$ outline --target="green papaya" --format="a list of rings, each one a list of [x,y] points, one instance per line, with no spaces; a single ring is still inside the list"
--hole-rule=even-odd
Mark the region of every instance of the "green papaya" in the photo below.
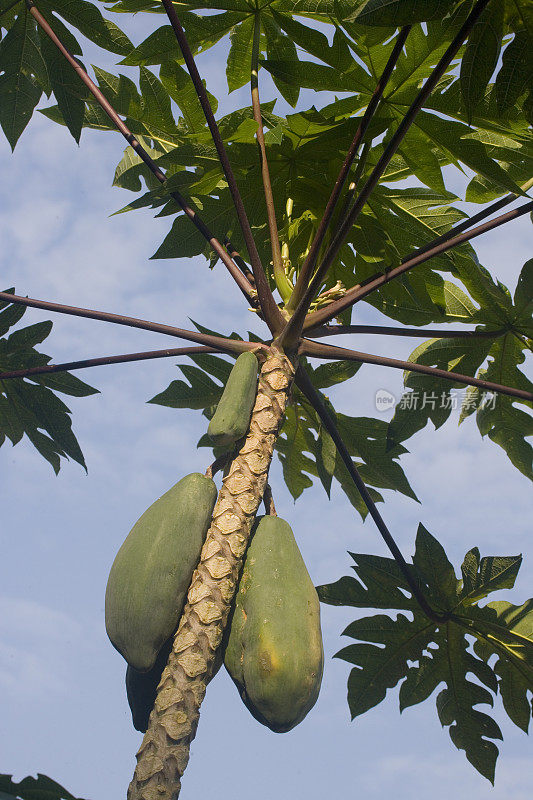
[[[130,665],[139,671],[146,672],[153,667],[160,649],[177,627],[193,572],[199,560],[202,547],[210,524],[217,493],[214,481],[199,473],[192,473],[182,479],[148,508],[136,523],[119,550],[112,565],[107,585],[105,603],[105,620],[107,633],[112,643]]]
[[[163,646],[158,655],[154,666],[147,672],[140,672],[128,664],[125,678],[127,697],[132,716],[133,725],[135,729],[144,733],[147,729],[150,714],[154,706],[157,693],[157,688],[168,659],[172,644],[172,637]]]
[[[246,705],[255,718],[275,732],[287,732],[301,722],[318,699],[323,669],[323,654],[318,597],[288,522],[274,516],[265,516],[255,522],[234,602],[224,656],[224,663]]]
[[[248,429],[252,410],[256,396],[258,363],[256,356],[250,352],[243,352],[237,359],[229,376],[221,398],[208,427],[208,435],[216,445],[228,445],[232,444],[245,435]]]

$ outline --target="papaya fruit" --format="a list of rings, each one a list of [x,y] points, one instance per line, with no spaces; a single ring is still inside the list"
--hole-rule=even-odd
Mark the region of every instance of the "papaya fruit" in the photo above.
[[[154,706],[156,698],[158,685],[167,662],[172,645],[172,637],[163,646],[158,655],[154,666],[147,672],[140,672],[131,666],[127,666],[125,681],[127,697],[131,712],[133,725],[135,729],[144,733],[147,729],[150,714]]]
[[[177,627],[193,572],[200,559],[200,554],[211,520],[217,492],[214,481],[199,473],[193,473],[183,478],[149,507],[135,524],[117,553],[108,578],[105,601],[105,621],[107,633],[112,643],[132,667],[141,672],[146,672],[153,667],[160,649]]]
[[[237,688],[243,701],[255,718],[275,732],[289,731],[303,720],[318,699],[323,669],[323,653],[318,596],[288,523],[274,515],[256,519],[236,593],[225,646],[224,663]]]
[[[228,445],[232,444],[245,435],[248,428],[257,390],[257,380],[258,362],[256,356],[250,352],[243,352],[237,359],[231,371],[225,386],[223,393],[208,427],[208,434],[215,445]]]

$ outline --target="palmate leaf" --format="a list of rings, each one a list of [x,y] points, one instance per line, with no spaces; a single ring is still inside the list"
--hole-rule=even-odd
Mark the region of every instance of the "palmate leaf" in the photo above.
[[[4,800],[81,800],[81,798],[76,798],[67,790],[54,780],[43,774],[37,772],[37,778],[32,776],[28,776],[19,782],[13,781],[12,776],[5,774],[0,774],[0,797]]]
[[[2,15],[2,25],[9,29],[0,46],[0,123],[10,144],[13,148],[30,119],[43,91],[48,95],[53,91],[58,104],[58,121],[65,123],[74,137],[78,142],[83,122],[87,92],[80,79],[55,46],[41,30],[22,2],[14,7],[12,20],[6,15]],[[81,55],[82,49],[72,31],[63,24],[62,19],[96,44],[113,53],[126,54],[134,47],[129,39],[115,24],[105,18],[94,4],[85,0],[41,0],[38,9],[73,55]]]
[[[69,408],[57,397],[56,392],[77,397],[82,397],[94,394],[98,391],[67,372],[36,375],[28,378],[16,378],[0,380],[0,445],[8,439],[15,445],[26,435],[38,451],[52,466],[56,474],[60,468],[61,458],[71,458],[86,468],[84,458],[76,438],[73,434]],[[13,325],[20,319],[25,310],[24,306],[15,306],[2,301],[0,307],[0,372],[16,370],[45,365],[50,361],[50,357],[36,350],[35,346],[44,340],[51,332],[52,322],[43,322],[18,329],[5,336]]]
[[[31,117],[44,89],[48,84],[47,68],[39,48],[39,42],[35,22],[25,8],[19,15],[7,34],[0,43],[0,124],[13,150]]]
[[[467,46],[461,64],[460,78],[462,96],[469,114],[483,98],[488,84],[497,64],[502,42],[504,17],[503,4],[490,3],[481,15],[468,38]]]
[[[531,348],[528,339],[532,332],[532,304],[533,262],[527,261],[521,273],[513,300],[506,286],[494,283],[488,272],[480,266],[456,253],[454,258],[458,274],[474,299],[481,305],[480,311],[470,304],[470,321],[486,323],[478,327],[478,331],[494,331],[493,335],[482,338],[431,340],[417,347],[408,360],[433,366],[531,392],[533,387],[520,368]],[[533,433],[533,416],[519,404],[531,409],[531,403],[499,394],[488,395],[471,386],[463,399],[459,423],[475,413],[480,432],[505,449],[512,463],[526,476],[533,478],[532,461],[533,449],[527,440]],[[431,420],[436,428],[443,424],[457,406],[457,396],[453,391],[461,386],[441,379],[406,372],[404,383],[409,390],[402,397],[396,407],[394,416],[389,425],[388,440],[391,445],[404,441],[422,428]]]
[[[403,0],[363,0],[356,4],[360,7],[346,17],[348,21],[352,20],[367,25],[375,25],[379,27],[404,25],[444,18],[450,14],[450,10],[459,3],[451,3],[447,0]]]
[[[116,54],[125,54],[131,51],[133,45],[127,36],[118,27],[115,23],[103,17],[100,11],[96,5],[86,0],[46,0],[47,5],[67,22],[79,30],[81,34],[102,48]]]
[[[311,485],[314,477],[318,477],[329,497],[333,478],[337,481],[350,502],[362,517],[366,517],[367,509],[329,435],[324,429],[315,411],[299,390],[294,388],[287,420],[282,427],[280,437],[276,446],[285,471],[290,477],[289,488],[295,500]],[[383,497],[377,489],[383,488],[399,491],[413,499],[417,499],[397,459],[406,450],[401,445],[387,451],[386,426],[381,420],[353,417],[336,413],[328,398],[323,395],[323,399],[337,419],[337,425],[350,454],[353,459],[375,502],[383,501]],[[352,372],[351,364],[342,361],[329,363],[327,372],[320,367],[315,370],[306,365],[309,376],[316,388],[348,380]]]
[[[223,386],[216,383],[201,369],[188,365],[180,365],[181,371],[190,384],[180,380],[173,381],[166,389],[147,402],[174,408],[204,409],[216,405],[222,394]]]
[[[430,419],[437,429],[446,421],[457,406],[457,395],[452,393],[454,389],[461,388],[461,384],[454,384],[449,381],[415,373],[407,373],[403,383],[411,390],[403,395],[396,407],[394,416],[389,425],[388,436],[389,445],[404,441],[427,424]],[[468,375],[475,375],[489,353],[492,343],[490,339],[481,338],[447,339],[431,339],[418,346],[410,355],[407,360]]]
[[[533,637],[532,615],[533,601],[529,600],[521,606],[517,607],[505,601],[490,602],[480,613],[476,623],[484,633],[476,641],[474,646],[475,654],[486,661],[496,653],[497,659],[492,667],[499,680],[499,689],[506,712],[515,725],[527,733],[531,716],[531,705],[527,697],[533,680],[533,670],[531,666],[531,641]]]
[[[529,0],[508,0],[500,3],[491,3],[484,11],[470,33],[463,54],[460,71],[462,96],[469,116],[482,99],[488,83],[495,71],[495,91],[497,113],[501,115],[526,91],[531,98],[531,87],[533,72],[530,55],[533,44],[533,11]],[[431,25],[446,21],[453,17],[456,10],[460,16],[470,9],[469,3],[452,3],[441,0],[369,0],[359,3],[354,11],[348,3],[338,4],[344,10],[341,16],[348,21],[354,21],[363,26],[399,26],[422,22],[428,22],[428,32]],[[502,63],[498,69],[498,59],[502,46],[505,47]],[[509,42],[509,34],[515,37]]]
[[[85,112],[85,102],[89,94],[81,79],[64,58],[57,48],[48,38],[43,38],[41,45],[41,51],[46,63],[50,79],[50,83],[57,103],[58,110],[75,141],[79,143]]]
[[[531,84],[532,71],[531,60],[528,56],[533,45],[533,9],[529,0],[507,0],[504,4],[505,24],[505,31],[514,33],[514,38],[505,49],[501,68],[496,78],[495,85],[496,102],[499,113],[504,113],[515,100],[527,91],[528,103],[530,107],[532,97]]]
[[[505,450],[512,463],[526,476],[533,480],[533,448],[526,438],[533,436],[533,416],[516,405],[520,400],[503,395],[494,395],[490,401],[479,405],[476,415],[477,423],[482,436],[486,435]],[[506,336],[496,341],[489,354],[489,366],[483,373],[483,378],[533,392],[533,385],[518,367],[525,359],[523,352],[525,348],[524,343],[510,332]],[[528,402],[530,409],[532,404]]]
[[[394,617],[381,614],[356,619],[343,631],[345,635],[357,641],[339,651],[335,656],[354,665],[348,680],[348,704],[353,718],[369,710],[385,698],[388,689],[400,684],[400,710],[424,701],[444,682],[444,687],[436,697],[437,711],[442,725],[449,728],[451,739],[480,773],[493,782],[498,749],[493,741],[503,738],[500,729],[492,716],[476,706],[493,706],[494,696],[500,692],[508,717],[526,732],[532,712],[531,697],[533,690],[533,600],[519,607],[500,600],[479,607],[478,600],[497,590],[512,588],[521,562],[521,556],[479,558],[477,547],[466,554],[462,567],[462,581],[458,579],[441,545],[421,524],[417,532],[415,555],[409,569],[411,578],[424,594],[431,607],[447,618],[444,622],[436,622],[425,615],[414,598],[407,582],[393,559],[351,553],[357,578],[345,576],[335,583],[317,587],[321,601],[332,605],[410,611],[410,618],[400,612]],[[494,654],[498,660],[488,663]]]

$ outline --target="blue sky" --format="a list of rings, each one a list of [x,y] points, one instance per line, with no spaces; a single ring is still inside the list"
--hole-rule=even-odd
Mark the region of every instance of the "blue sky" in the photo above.
[[[195,449],[206,420],[198,413],[161,408],[144,402],[178,376],[174,359],[93,369],[77,373],[103,393],[86,399],[68,399],[76,432],[88,463],[88,476],[75,464],[65,464],[58,477],[27,443],[0,449],[1,561],[0,606],[0,770],[19,777],[39,771],[54,777],[81,798],[113,800],[124,795],[141,737],[132,727],[124,687],[125,664],[107,640],[102,616],[107,574],[118,547],[144,509],[186,473],[207,467],[208,452]],[[109,186],[124,145],[120,136],[84,132],[80,149],[64,130],[37,114],[12,156],[5,140],[1,140],[0,226],[2,283],[21,294],[127,314],[188,327],[188,316],[223,331],[261,329],[220,265],[210,274],[203,260],[148,261],[168,229],[168,220],[155,220],[146,212],[109,217],[133,196]],[[182,792],[183,799],[217,794],[223,797],[265,799],[274,796],[318,800],[328,794],[377,800],[393,793],[399,798],[455,796],[472,800],[527,800],[533,788],[528,738],[504,718],[498,703],[495,713],[504,733],[495,790],[473,770],[439,725],[433,699],[400,715],[395,689],[379,707],[350,724],[345,695],[349,666],[331,657],[344,643],[339,635],[354,614],[325,606],[322,613],[326,660],[323,689],[316,707],[296,730],[279,736],[260,726],[248,713],[223,669],[209,687]],[[388,491],[382,512],[406,556],[410,557],[419,520],[444,543],[457,568],[467,550],[477,544],[483,554],[525,554],[525,562],[510,600],[521,602],[531,594],[531,520],[533,508],[529,481],[516,470],[497,446],[482,440],[472,419],[457,428],[457,414],[439,432],[427,429],[409,441],[403,465],[422,505]],[[349,572],[348,551],[386,553],[370,521],[363,524],[340,491],[333,491],[331,503],[318,485],[294,504],[283,485],[278,462],[271,472],[278,513],[290,522],[315,584],[329,582]],[[167,337],[92,321],[55,316],[53,332],[42,348],[56,361],[179,345]],[[524,219],[476,241],[481,262],[512,289],[524,261],[531,256],[531,227]],[[373,397],[380,387],[400,395],[402,376],[399,372],[365,365],[353,382],[329,392],[338,409],[350,414],[377,416]],[[220,98],[226,91],[220,47],[199,60],[211,90]],[[352,339],[351,346],[391,355],[391,339]],[[394,355],[405,358],[418,342],[404,339],[394,343]],[[148,33],[148,19],[138,16],[131,36],[138,42]],[[47,313],[28,310],[22,324],[51,318]],[[374,312],[363,304],[358,322],[378,321]]]

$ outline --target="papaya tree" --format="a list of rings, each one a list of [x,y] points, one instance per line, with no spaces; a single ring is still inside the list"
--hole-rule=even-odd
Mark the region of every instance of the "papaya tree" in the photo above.
[[[165,322],[27,297],[31,285],[0,291],[0,444],[27,439],[58,473],[64,458],[86,464],[61,395],[90,396],[97,391],[71,373],[90,367],[179,357],[184,378],[155,389],[151,404],[201,412],[211,430],[197,444],[213,451],[206,460],[206,478],[223,476],[183,607],[162,660],[128,797],[132,800],[177,799],[207,686],[223,662],[233,624],[239,578],[247,575],[246,552],[263,501],[267,517],[275,517],[276,486],[267,484],[272,459],[277,453],[286,487],[295,499],[320,482],[329,497],[336,484],[361,518],[370,517],[389,555],[351,554],[353,575],[316,587],[322,604],[367,610],[343,631],[353,641],[336,655],[349,664],[348,703],[352,719],[368,711],[398,685],[401,710],[435,695],[439,720],[474,768],[493,783],[501,729],[486,709],[499,696],[510,722],[528,732],[533,684],[533,601],[485,600],[491,592],[514,587],[522,556],[484,555],[472,545],[457,572],[437,539],[420,523],[412,561],[406,558],[379,507],[386,489],[417,499],[399,461],[408,439],[432,422],[436,429],[450,419],[459,390],[463,390],[460,420],[503,449],[514,467],[530,480],[533,386],[522,366],[532,348],[533,259],[524,263],[516,287],[509,288],[480,263],[471,241],[497,228],[511,250],[513,223],[532,214],[533,4],[528,0],[362,0],[110,0],[110,9],[85,0],[0,0],[0,125],[13,149],[44,95],[43,116],[66,127],[77,143],[84,128],[121,134],[128,144],[115,171],[114,184],[137,194],[121,212],[149,209],[172,221],[154,259],[205,257],[205,283],[222,269],[239,290],[259,332],[222,333],[216,315],[186,328]],[[151,332],[188,341],[186,346],[55,363],[38,348],[53,328],[49,320],[18,327],[27,307]],[[340,413],[324,390],[353,382],[355,399],[361,366],[369,364],[404,372],[404,393],[397,401],[384,390],[375,399],[396,405],[391,421]],[[224,401],[231,411],[241,403],[240,386],[230,388],[233,360],[246,354],[258,365],[244,427],[229,437],[216,418]],[[228,91],[251,91],[246,106],[219,109],[196,64],[214,46],[225,48]],[[0,793],[9,798],[73,797],[44,775],[17,783],[3,774]],[[351,349],[352,338],[375,334],[394,343],[406,336],[423,340],[407,359]],[[85,67],[83,47],[120,57],[122,68]],[[468,178],[463,199],[482,208],[467,216],[455,191],[459,173]],[[371,311],[372,324],[357,322],[356,307]],[[141,42],[135,46],[110,15]]]

